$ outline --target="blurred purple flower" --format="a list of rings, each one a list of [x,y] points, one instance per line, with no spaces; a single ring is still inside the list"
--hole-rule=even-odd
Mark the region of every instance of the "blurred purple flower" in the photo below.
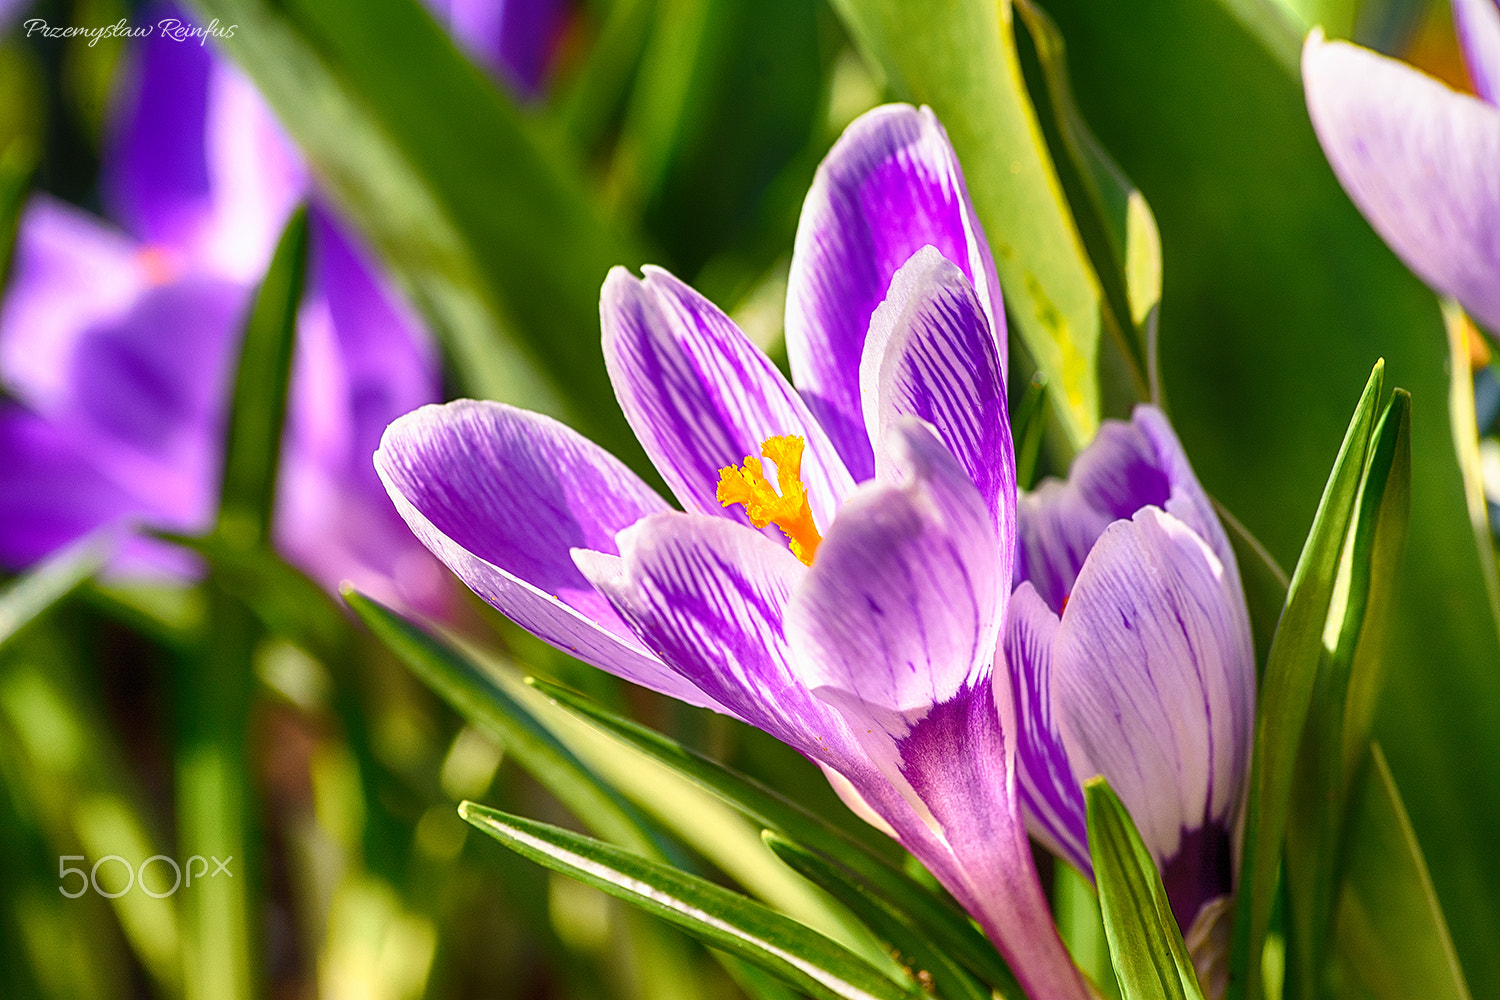
[[[1005,401],[1005,331],[997,278],[947,137],[930,111],[890,105],[856,120],[826,159],[804,206],[789,284],[787,343],[800,394],[722,311],[664,270],[647,267],[642,280],[616,268],[604,285],[601,306],[605,359],[626,418],[685,512],[675,511],[620,462],[560,423],[501,404],[466,401],[420,409],[390,426],[375,460],[392,497],[415,533],[478,594],[531,632],[611,673],[760,727],[825,768],[850,804],[890,829],[985,927],[1033,998],[1084,998],[1088,991],[1058,938],[1034,869],[1017,799],[1012,688],[991,681],[1016,551],[1014,461]]]
[[[1325,154],[1352,200],[1396,254],[1433,289],[1457,300],[1476,321],[1500,336],[1500,105],[1500,11],[1494,0],[1454,0],[1455,20],[1470,73],[1480,97],[1460,94],[1412,67],[1348,43],[1326,41],[1315,31],[1304,45],[1302,65],[1307,105]]]
[[[17,569],[102,524],[128,519],[174,530],[203,531],[213,520],[235,347],[250,300],[291,210],[309,191],[304,166],[248,82],[204,47],[153,37],[135,48],[136,67],[116,118],[101,180],[102,195],[117,226],[46,196],[34,197],[20,223],[10,284],[0,315],[0,377],[16,401],[0,408],[0,563]],[[368,461],[388,420],[439,395],[437,361],[415,318],[379,278],[365,254],[323,208],[312,208],[308,288],[301,310],[277,502],[275,544],[293,561],[329,588],[345,577],[401,603],[436,610],[444,588],[442,572],[390,511]],[[115,573],[182,575],[193,566],[171,547],[138,538],[120,555]]]
[[[456,38],[487,67],[498,74],[518,98],[530,101],[542,97],[575,6],[574,0],[427,0],[428,5],[442,22],[446,23]]]
[[[1084,873],[1091,872],[1081,782],[1102,773],[1126,805],[1160,868],[1177,919],[1186,932],[1205,904],[1230,894],[1254,731],[1255,663],[1248,614],[1233,552],[1211,503],[1195,478],[1180,444],[1159,409],[1141,405],[1129,423],[1106,421],[1093,443],[1076,459],[1066,482],[1050,480],[1019,500],[1017,571],[1004,644],[1020,720],[1019,753],[1022,799],[1033,835]]]

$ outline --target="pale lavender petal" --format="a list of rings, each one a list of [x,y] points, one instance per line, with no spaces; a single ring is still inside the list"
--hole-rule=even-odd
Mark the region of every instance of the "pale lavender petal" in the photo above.
[[[1031,834],[1086,875],[1092,872],[1087,844],[1086,813],[1080,784],[1074,774],[1060,731],[1052,697],[1052,656],[1059,619],[1029,583],[1022,583],[1010,597],[1003,648],[1008,671],[995,675],[994,684],[1010,684],[1018,722],[1016,736],[1020,796]]]
[[[1247,614],[1238,581],[1190,527],[1151,506],[1104,531],[1079,577],[1056,634],[1052,660],[1053,710],[1077,780],[1103,773],[1131,813],[1149,850],[1164,867],[1188,848],[1198,853],[1194,863],[1211,858],[1211,847],[1188,836],[1199,828],[1234,829],[1249,767],[1254,711],[1254,656]],[[1185,883],[1213,896],[1231,888],[1216,883],[1222,871],[1196,871]],[[1174,905],[1185,921],[1191,921],[1197,905],[1182,905],[1181,892]]]
[[[1181,445],[1163,414],[1153,406],[1137,406],[1129,423],[1105,421],[1094,441],[1074,460],[1066,482],[1050,479],[1018,499],[1016,581],[1030,580],[1051,609],[1060,611],[1093,545],[1105,528],[1149,505],[1161,507],[1191,526],[1238,578],[1234,554],[1211,503],[1191,469]]]
[[[904,416],[917,416],[932,426],[942,444],[958,459],[989,508],[1002,559],[1001,578],[1009,581],[1014,543],[1016,491],[1013,447],[1006,407],[1004,377],[987,318],[971,284],[957,266],[929,245],[916,253],[894,276],[889,294],[872,317],[860,371],[865,423],[872,441],[885,441],[893,425]],[[876,470],[883,470],[888,459],[877,453]]]
[[[645,644],[663,661],[734,714],[819,762],[848,773],[852,766],[858,774],[861,756],[834,710],[811,695],[793,671],[783,623],[788,600],[808,571],[788,549],[755,531],[725,519],[673,512],[646,517],[619,535],[620,561],[601,560],[593,553],[583,554],[580,564]]]
[[[668,506],[620,462],[572,430],[549,418],[498,403],[465,400],[443,405],[428,405],[392,423],[374,460],[393,502],[419,539],[481,597],[532,633],[600,668],[693,704],[713,706],[713,702],[642,647],[629,627],[575,566],[570,551],[578,547],[615,554],[615,534],[642,517]]]
[[[1478,94],[1493,104],[1500,104],[1500,7],[1495,0],[1452,0],[1454,23],[1465,59],[1466,68]]]
[[[1412,270],[1436,291],[1456,298],[1479,323],[1500,335],[1500,142],[1500,108],[1460,93],[1404,64],[1347,43],[1325,41],[1315,32],[1304,46],[1302,68],[1308,108],[1321,145],[1346,192],[1381,237]]]
[[[904,783],[899,744],[934,706],[954,699],[961,689],[986,686],[1006,597],[993,530],[981,497],[961,467],[923,424],[910,416],[895,427],[889,450],[898,482],[875,482],[862,487],[841,509],[787,615],[787,637],[796,652],[797,672],[806,686],[835,705],[849,721],[869,756],[899,789]]]
[[[73,396],[69,382],[70,360],[81,335],[99,323],[115,320],[127,312],[150,282],[149,268],[131,239],[88,214],[45,195],[32,197],[21,217],[16,238],[8,290],[0,311],[0,372],[7,387],[40,414],[54,412]]]
[[[993,260],[969,199],[959,164],[943,129],[930,109],[890,104],[867,113],[850,125],[822,163],[804,204],[791,264],[785,325],[787,348],[794,381],[837,445],[857,482],[874,476],[873,449],[861,414],[859,365],[872,314],[885,298],[895,272],[918,250],[930,244],[960,268],[972,284],[989,320],[1003,372],[1007,353],[1002,301]]]
[[[742,507],[724,508],[716,496],[720,470],[760,454],[761,443],[772,436],[792,434],[805,438],[802,471],[814,520],[826,531],[840,502],[853,491],[853,481],[826,435],[788,382],[733,322],[704,297],[663,270],[648,266],[641,281],[620,267],[611,271],[600,298],[605,358],[619,402],[633,430],[685,511],[725,516],[749,524]],[[766,527],[767,537],[784,540],[777,528]]]

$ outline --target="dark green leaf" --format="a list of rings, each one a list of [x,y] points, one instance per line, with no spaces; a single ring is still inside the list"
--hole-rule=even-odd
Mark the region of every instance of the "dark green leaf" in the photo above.
[[[1045,377],[1038,372],[1031,380],[1020,400],[1013,409],[1012,426],[1015,447],[1016,481],[1019,489],[1029,489],[1035,484],[1036,468],[1046,424],[1046,406],[1047,386]]]
[[[913,1000],[921,994],[892,982],[859,957],[816,932],[752,900],[680,870],[569,831],[465,802],[459,812],[468,822],[526,858],[574,878],[673,923],[703,941],[762,967],[818,1000]]]
[[[801,846],[771,831],[764,831],[763,841],[788,866],[827,891],[845,905],[891,948],[897,961],[910,972],[923,989],[950,1000],[990,1000],[991,990],[942,950],[910,915],[900,909],[899,901],[888,900],[875,893],[855,874],[836,861]],[[1013,982],[996,985],[1004,996],[1022,997],[1019,985]]]
[[[268,271],[256,295],[242,341],[229,421],[221,486],[218,531],[228,543],[250,550],[269,543],[286,403],[295,344],[298,307],[302,297],[308,256],[308,228],[305,210],[299,209],[290,219],[280,239]]]
[[[1424,1000],[1470,1000],[1471,996],[1424,858],[1380,746],[1371,743],[1365,771],[1351,802],[1350,831],[1335,928],[1341,980],[1335,987],[1335,997],[1392,1000],[1420,997]]]
[[[870,852],[868,848],[827,822],[753,779],[740,774],[655,731],[615,715],[579,695],[535,678],[528,681],[565,707],[621,741],[669,767],[697,785],[708,790],[757,823],[840,861],[883,898],[896,901],[944,948],[988,984],[999,986],[1015,980],[995,948],[961,911],[929,889]]]
[[[1231,961],[1231,990],[1240,989],[1251,999],[1260,996],[1260,956],[1269,924],[1288,813],[1293,772],[1317,674],[1338,565],[1356,503],[1382,383],[1383,364],[1377,363],[1355,410],[1289,586],[1286,604],[1271,648],[1259,691],[1254,749]]]
[[[1154,860],[1122,803],[1101,776],[1084,783],[1089,848],[1114,967],[1125,1000],[1204,1000]]]
[[[1096,364],[1099,336],[1107,313],[1106,302],[1061,189],[1034,110],[1025,89],[1013,38],[1010,0],[960,0],[933,6],[898,0],[837,0],[832,4],[867,57],[882,69],[892,90],[903,99],[930,105],[946,128],[961,161],[975,207],[991,245],[1010,316],[1032,358],[1051,386],[1053,403],[1070,442],[1078,448],[1091,439],[1098,425],[1100,404]]]

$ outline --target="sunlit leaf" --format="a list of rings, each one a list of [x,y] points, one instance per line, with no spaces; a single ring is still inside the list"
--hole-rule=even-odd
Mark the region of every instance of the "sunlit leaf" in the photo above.
[[[664,864],[653,862],[603,842],[465,801],[459,812],[471,824],[525,857],[639,907],[678,926],[699,939],[761,966],[807,994],[820,1000],[913,1000],[922,994],[896,984],[840,945],[755,901]]]
[[[1203,995],[1154,860],[1122,803],[1101,776],[1086,781],[1084,789],[1087,812],[1088,842],[1115,972],[1125,1000],[1203,1000]]]
[[[112,533],[92,536],[61,550],[39,563],[10,583],[0,594],[0,651],[28,625],[75,591],[105,565],[113,551],[117,541]]]

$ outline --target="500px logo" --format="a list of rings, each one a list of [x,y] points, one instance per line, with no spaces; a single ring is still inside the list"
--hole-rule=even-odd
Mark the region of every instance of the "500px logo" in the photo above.
[[[99,858],[88,871],[80,867],[69,867],[69,861],[86,861],[84,855],[68,855],[59,857],[59,892],[67,898],[79,898],[91,890],[107,898],[119,898],[135,887],[156,899],[173,895],[180,888],[191,888],[195,880],[210,879],[222,874],[232,878],[233,874],[229,867],[233,855],[221,860],[216,857],[190,856],[184,866],[166,855],[156,855],[149,857],[133,868],[125,858],[117,855],[110,855]],[[107,862],[115,862],[124,873],[125,881],[124,886],[112,890],[102,887],[100,881],[100,869]],[[159,872],[154,881],[163,881],[168,866],[172,874],[171,884],[164,889],[154,889],[147,884],[147,874],[153,864],[158,864]],[[78,876],[77,888],[71,891],[66,883],[69,876]],[[215,866],[209,871],[210,861]],[[195,862],[200,866],[195,872]]]

